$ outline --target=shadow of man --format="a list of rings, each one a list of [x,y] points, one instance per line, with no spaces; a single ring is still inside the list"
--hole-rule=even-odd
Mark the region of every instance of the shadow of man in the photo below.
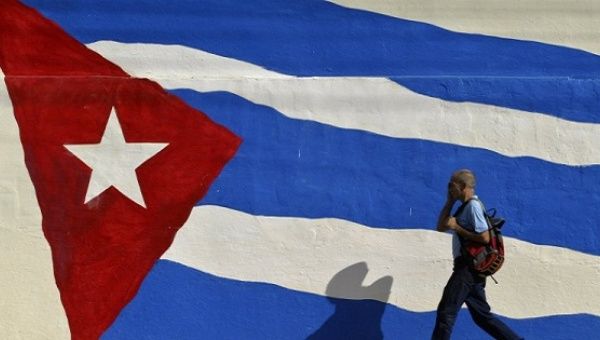
[[[306,339],[312,340],[327,339],[382,339],[381,321],[390,293],[393,280],[391,276],[382,277],[369,286],[362,285],[368,271],[367,263],[359,262],[348,267],[337,273],[328,284],[326,292],[329,301],[336,306],[333,315],[316,331]],[[331,296],[343,296],[349,299],[335,298]]]

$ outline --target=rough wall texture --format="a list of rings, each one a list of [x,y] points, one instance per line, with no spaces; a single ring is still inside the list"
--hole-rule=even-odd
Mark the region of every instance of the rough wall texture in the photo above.
[[[0,223],[0,293],[0,338],[47,339],[75,338],[146,339],[305,339],[413,339],[428,338],[435,319],[435,310],[451,268],[451,234],[433,231],[451,172],[468,167],[478,176],[477,195],[506,218],[507,262],[496,276],[500,284],[488,282],[487,295],[494,312],[527,339],[594,339],[600,330],[600,239],[598,231],[600,196],[600,50],[598,33],[600,5],[593,1],[453,1],[317,0],[85,1],[7,0],[0,2]],[[456,339],[479,339],[485,336],[462,310],[455,328]],[[146,156],[148,143],[170,145]],[[79,144],[90,150],[85,157],[68,146]],[[111,144],[96,156],[94,148]]]

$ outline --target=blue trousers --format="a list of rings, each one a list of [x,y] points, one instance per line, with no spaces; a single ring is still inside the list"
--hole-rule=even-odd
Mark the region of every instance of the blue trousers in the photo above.
[[[490,307],[486,300],[485,293],[485,278],[480,277],[470,269],[466,263],[460,257],[454,260],[454,270],[444,290],[443,295],[437,309],[437,315],[435,327],[432,336],[432,340],[445,339],[450,339],[451,333],[458,313],[463,303],[466,303],[469,311],[475,323],[486,332],[496,339],[522,339],[519,336],[493,314],[490,311]]]

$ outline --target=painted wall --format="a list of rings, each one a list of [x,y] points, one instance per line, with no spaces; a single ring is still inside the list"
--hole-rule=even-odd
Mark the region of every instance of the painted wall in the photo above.
[[[87,1],[5,0],[0,3],[0,182],[0,293],[0,338],[15,339],[200,339],[413,339],[430,338],[436,307],[451,270],[451,234],[433,232],[450,173],[458,168],[472,168],[478,177],[477,193],[488,207],[496,207],[507,220],[505,231],[508,259],[497,277],[499,285],[488,282],[487,295],[494,312],[527,339],[594,339],[600,330],[600,238],[597,230],[600,200],[600,87],[599,4],[594,1],[455,1],[317,0]],[[463,309],[454,330],[456,339],[486,338]]]

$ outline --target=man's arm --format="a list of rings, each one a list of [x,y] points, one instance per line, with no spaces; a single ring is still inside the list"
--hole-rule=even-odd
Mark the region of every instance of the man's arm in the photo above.
[[[490,234],[487,230],[480,233],[471,232],[465,229],[459,225],[454,217],[448,218],[446,231],[448,229],[454,230],[459,236],[466,240],[485,244],[489,243],[490,239]],[[438,229],[439,231],[439,226]]]
[[[448,230],[449,228],[448,223],[450,215],[450,213],[455,201],[448,194],[448,198],[444,206],[440,212],[437,225],[436,230],[440,232],[444,232]]]

